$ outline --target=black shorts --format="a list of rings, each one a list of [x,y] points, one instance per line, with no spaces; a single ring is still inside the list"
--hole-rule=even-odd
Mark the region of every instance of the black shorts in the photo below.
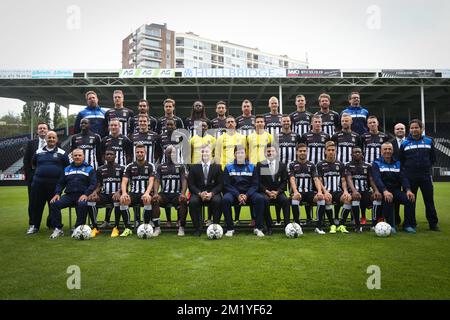
[[[300,192],[301,196],[301,203],[309,204],[313,204],[314,202],[314,197],[316,196],[317,192],[313,191],[311,192]],[[291,196],[292,198],[292,195]]]
[[[102,193],[100,194],[99,195],[99,200],[97,201],[97,205],[102,206],[108,205],[112,205],[115,203],[113,202],[119,203],[119,201],[113,201],[112,196],[114,195],[112,194],[106,194]]]
[[[341,200],[340,200],[343,193],[343,191],[338,191],[334,192],[330,192],[330,193],[332,196],[332,203],[335,204],[340,204],[341,202]]]
[[[176,208],[180,207],[179,206],[179,194],[171,193],[164,193],[162,192],[158,194],[160,197],[159,202],[159,206],[161,207],[165,207],[169,205],[167,204],[170,204]]]
[[[134,193],[130,193],[129,195],[131,200],[130,207],[140,206],[144,206],[144,204],[141,198],[143,194]]]

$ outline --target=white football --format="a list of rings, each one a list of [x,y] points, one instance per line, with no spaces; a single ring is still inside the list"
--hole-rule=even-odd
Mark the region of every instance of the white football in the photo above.
[[[137,232],[137,236],[142,239],[148,239],[152,237],[153,233],[153,227],[149,224],[142,224],[138,227]]]
[[[300,225],[294,222],[286,225],[285,229],[285,233],[288,238],[297,238],[302,235],[304,234]]]
[[[73,231],[72,236],[74,239],[81,240],[89,240],[91,237],[91,228],[87,225],[80,225]]]
[[[382,237],[388,237],[391,233],[391,227],[388,223],[384,222],[378,222],[375,227],[375,232],[377,236]]]
[[[223,228],[218,224],[213,224],[209,225],[206,231],[208,239],[214,240],[212,239],[218,239],[222,238],[223,234]]]

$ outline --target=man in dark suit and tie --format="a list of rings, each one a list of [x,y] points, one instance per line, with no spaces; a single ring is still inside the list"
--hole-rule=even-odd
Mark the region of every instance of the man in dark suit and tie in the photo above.
[[[259,177],[259,192],[263,194],[265,199],[265,209],[264,216],[267,227],[267,234],[272,235],[272,220],[270,212],[270,204],[277,204],[282,208],[283,212],[285,225],[289,224],[289,218],[290,212],[289,201],[285,194],[288,176],[286,164],[279,161],[276,147],[269,143],[266,147],[266,159],[257,163],[257,173]]]
[[[30,199],[31,191],[31,187],[35,170],[32,167],[32,160],[34,155],[38,149],[43,148],[46,144],[45,138],[49,129],[47,123],[38,123],[36,132],[38,136],[36,139],[31,140],[27,143],[25,152],[23,160],[25,179],[27,183],[28,195],[28,205],[29,225],[32,226],[32,207]],[[49,219],[47,219],[47,226],[50,227],[49,223]]]
[[[406,128],[404,124],[402,123],[397,123],[394,127],[394,132],[395,138],[392,139],[388,142],[391,142],[393,147],[393,157],[395,160],[399,160],[399,153],[400,147],[402,143],[405,139],[406,133]],[[397,202],[394,205],[394,212],[396,225],[398,226],[401,224],[400,209],[400,204],[401,203]]]
[[[201,149],[201,163],[191,165],[188,177],[188,184],[190,192],[189,210],[195,230],[194,235],[199,237],[201,233],[201,225],[202,221],[201,216],[201,206],[206,204],[209,205],[208,210],[212,211],[213,215],[213,223],[217,224],[220,222],[221,212],[221,204],[222,198],[221,194],[223,185],[221,164],[215,164],[212,160],[210,145],[204,144]]]

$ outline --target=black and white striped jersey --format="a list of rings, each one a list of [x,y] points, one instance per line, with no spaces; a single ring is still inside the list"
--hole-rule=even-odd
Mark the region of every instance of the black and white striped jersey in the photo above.
[[[264,113],[265,127],[266,131],[267,131],[274,137],[281,132],[282,128],[281,119],[282,121],[282,115],[280,114],[273,115],[270,113],[266,113],[265,115]]]
[[[328,162],[325,160],[317,163],[317,170],[318,176],[322,178],[325,189],[330,192],[337,192],[342,191],[341,178],[344,177],[345,171],[345,166],[342,162],[338,161],[332,162]]]
[[[305,111],[304,112],[294,111],[294,112],[290,114],[292,130],[301,136],[305,133],[309,132],[311,129],[311,123],[312,113]]]
[[[301,138],[301,142],[307,144],[307,160],[315,164],[325,159],[325,146],[326,142],[330,139],[329,135],[322,131],[318,133],[311,131],[304,134]]]
[[[189,148],[190,146],[188,137],[181,132],[177,131],[173,131],[171,132],[167,131],[160,135],[160,139],[159,141],[162,154],[161,159],[161,163],[166,163],[167,161],[165,154],[165,150],[170,146],[174,147],[176,151],[176,159],[172,159],[174,163],[180,164],[184,163],[185,158],[188,154]],[[186,160],[190,161],[187,157]]]
[[[218,117],[217,117],[211,120],[211,129],[215,129],[216,130],[214,135],[210,133],[213,136],[217,139],[220,136],[224,133],[226,132],[226,118],[222,119],[221,119]]]
[[[73,135],[71,139],[70,152],[77,148],[83,150],[84,156],[84,161],[94,168],[95,171],[101,162],[101,138],[98,134],[91,132],[87,133],[89,134],[84,135],[81,133]]]
[[[345,176],[351,176],[355,189],[359,192],[364,192],[370,190],[370,183],[369,178],[371,174],[371,166],[369,163],[362,161],[359,162],[351,161],[345,165]]]
[[[109,195],[113,194],[120,190],[121,186],[121,182],[125,169],[126,168],[115,163],[111,165],[106,164],[101,166],[97,169],[97,181],[101,186],[101,193]]]
[[[184,129],[184,124],[182,119],[174,115],[173,118],[169,118],[165,116],[158,118],[155,132],[159,134],[166,132],[166,123],[168,119],[171,119],[175,121],[176,127],[178,129]]]
[[[281,131],[278,135],[275,136],[276,141],[275,142],[278,146],[280,162],[285,163],[287,167],[292,162],[296,160],[296,146],[300,141],[300,137],[297,133],[290,131],[289,133],[285,133]]]
[[[121,125],[121,134],[127,136],[133,132],[134,128],[131,127],[133,122],[134,115],[133,111],[127,108],[122,108],[118,109],[114,108],[106,111],[105,116],[105,120],[108,126],[109,126],[110,121],[113,119],[117,119],[120,121]]]
[[[167,193],[172,193],[179,194],[181,193],[182,185],[181,181],[185,179],[185,169],[184,165],[179,164],[167,163],[163,163],[158,166],[156,173],[156,178],[160,183],[161,188],[160,192]]]
[[[157,160],[156,155],[159,144],[159,137],[156,133],[152,131],[142,132],[134,133],[131,138],[133,145],[133,161],[136,161],[136,145],[143,144],[146,148],[146,156],[145,160],[149,162],[154,164]]]
[[[353,132],[347,132],[341,131],[334,134],[330,139],[336,143],[336,159],[344,164],[352,160],[351,155],[353,147],[357,146],[362,148],[360,137],[357,133]]]
[[[389,141],[388,135],[383,132],[379,132],[376,134],[372,134],[369,132],[361,135],[361,139],[363,148],[364,158],[366,162],[371,163],[377,159],[381,156],[381,146],[384,142]]]
[[[245,117],[242,115],[236,118],[236,128],[238,132],[245,136],[249,135],[255,131],[255,116],[253,115],[248,116],[250,117]]]
[[[148,115],[149,121],[148,126],[148,130],[151,131],[156,132],[157,120],[155,117]],[[134,129],[133,133],[135,133],[139,132],[139,114],[132,119],[132,123],[131,127],[135,128]]]
[[[147,189],[150,177],[155,176],[155,166],[152,164],[145,161],[143,165],[139,165],[137,161],[136,161],[129,164],[126,168],[125,172],[125,176],[129,179],[128,183],[130,186],[130,193],[139,194],[143,194]]]
[[[207,124],[208,128],[210,128],[210,120],[206,118],[204,119],[200,119],[194,120],[190,118],[192,117],[187,117],[184,122],[184,128],[188,130],[189,132],[189,137],[193,137],[195,134],[195,122],[201,122],[205,121]],[[200,124],[196,124],[200,126],[200,130],[201,130],[201,126]]]
[[[314,178],[317,177],[317,172],[316,167],[311,161],[307,161],[303,164],[296,160],[290,163],[288,173],[290,177],[294,177],[298,191],[301,193],[311,192],[315,190]],[[293,192],[293,190],[290,191]]]
[[[122,166],[126,166],[131,159],[132,159],[132,155],[133,147],[131,140],[127,137],[121,134],[116,138],[111,135],[104,137],[101,142],[101,148],[103,156],[105,151],[109,149],[114,150],[116,154],[115,162]]]
[[[328,134],[330,137],[334,135],[340,128],[340,117],[338,113],[332,110],[331,109],[328,113],[324,113],[321,111],[316,112],[315,115],[320,115],[322,120],[322,131]]]

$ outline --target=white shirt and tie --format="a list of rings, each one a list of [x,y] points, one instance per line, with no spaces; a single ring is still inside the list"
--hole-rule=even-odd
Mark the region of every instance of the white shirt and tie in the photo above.
[[[396,138],[399,149],[402,143],[405,139],[406,138]]]
[[[38,149],[42,149],[46,144],[46,143],[45,139],[43,139],[39,137],[39,144]]]
[[[272,179],[273,181],[274,179],[274,178],[276,171],[276,161],[274,160],[267,160],[269,169]]]
[[[205,186],[207,184],[207,180],[210,167],[211,163],[211,161],[209,161],[205,163],[203,162],[202,161],[202,165],[204,177],[204,182]]]

